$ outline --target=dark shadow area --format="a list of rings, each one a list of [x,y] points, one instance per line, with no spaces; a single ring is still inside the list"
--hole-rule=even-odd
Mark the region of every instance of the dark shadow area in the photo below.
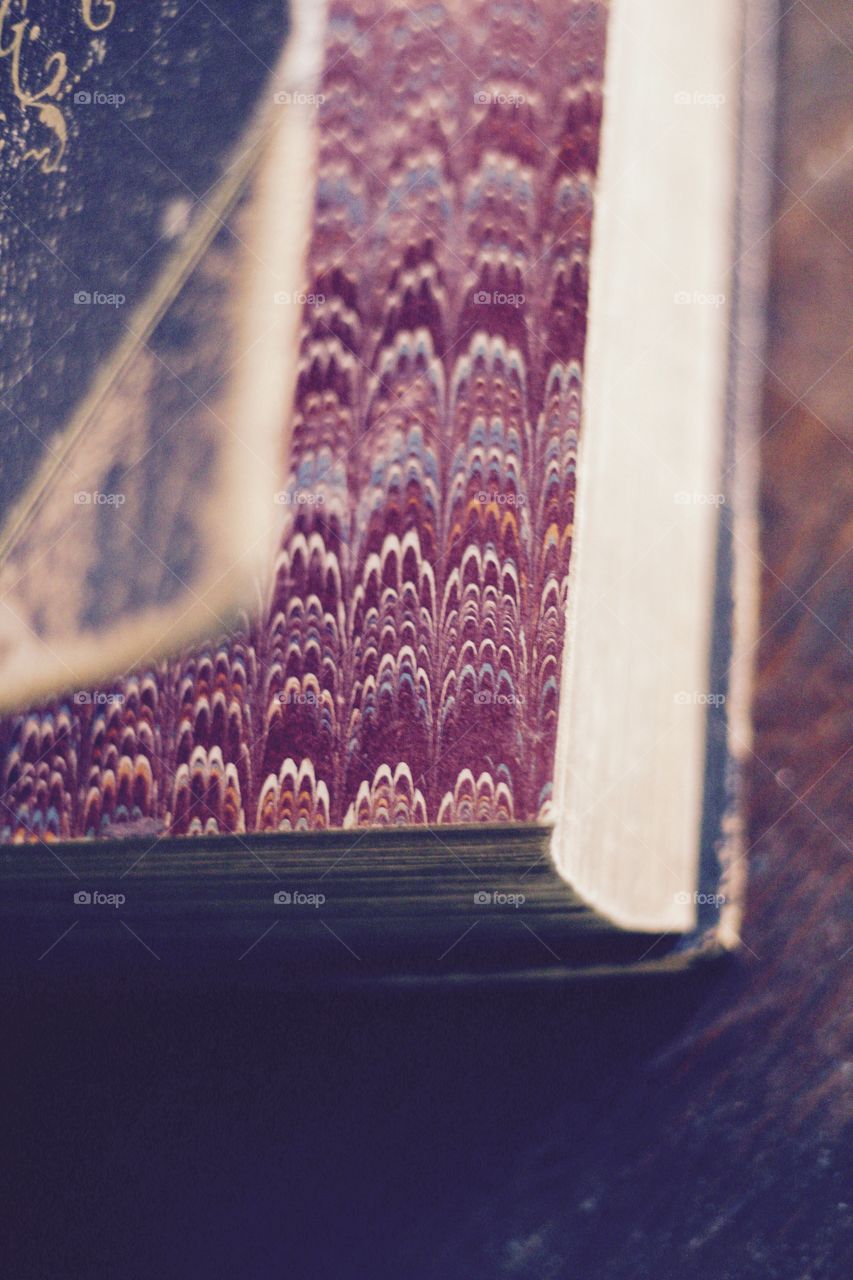
[[[52,981],[13,998],[7,1009],[3,1081],[11,1177],[3,1197],[16,1242],[7,1275],[28,1276],[120,1276],[125,1280],[300,1276],[317,1280],[388,1280],[432,1274],[432,1263],[475,1205],[496,1200],[528,1151],[551,1134],[556,1117],[571,1114],[571,1144],[580,1154],[593,1139],[597,1118],[624,1097],[642,1064],[677,1032],[721,974],[710,966],[691,975],[617,983],[303,997],[207,991],[176,996],[105,983],[84,993]]]

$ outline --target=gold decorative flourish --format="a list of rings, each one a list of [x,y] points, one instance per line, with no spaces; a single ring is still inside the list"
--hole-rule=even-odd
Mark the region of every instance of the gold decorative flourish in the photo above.
[[[61,163],[67,144],[67,124],[60,103],[69,88],[67,54],[63,51],[54,51],[43,60],[39,74],[36,57],[25,57],[25,50],[41,38],[41,26],[27,15],[28,0],[19,0],[19,15],[16,21],[11,11],[12,0],[0,0],[0,59],[8,60],[8,75],[12,92],[22,112],[34,112],[40,122],[53,137],[45,145],[27,148],[23,159],[36,159],[43,174],[55,171]],[[80,0],[80,18],[88,30],[99,33],[112,23],[116,10],[115,0]]]
[[[81,0],[81,15],[84,23],[91,31],[101,31],[110,25],[115,15],[116,7],[115,0]],[[106,10],[100,21],[96,21],[92,11],[95,7]]]

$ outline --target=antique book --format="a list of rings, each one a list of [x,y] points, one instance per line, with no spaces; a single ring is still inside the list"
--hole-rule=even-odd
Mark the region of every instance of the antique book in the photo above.
[[[140,959],[222,954],[237,973],[279,981],[551,976],[685,964],[736,945],[742,892],[741,769],[750,752],[749,693],[756,599],[754,428],[760,384],[762,261],[775,16],[766,0],[686,8],[675,0],[445,0],[442,4],[293,0],[278,47],[228,104],[227,134],[246,133],[205,159],[221,172],[183,219],[206,229],[154,283],[144,343],[102,355],[113,382],[59,449],[88,486],[117,494],[148,448],[159,460],[128,482],[127,503],[101,505],[78,536],[61,532],[71,479],[58,467],[18,511],[3,581],[32,639],[0,656],[6,714],[1,729],[6,938],[57,966],[136,942]],[[224,52],[186,16],[161,35],[168,83],[223,81],[245,40],[276,20],[264,4],[246,6]],[[252,598],[236,620],[194,583],[238,578]],[[188,400],[165,389],[155,366],[178,363]],[[268,545],[268,524],[276,535],[265,564],[247,547]],[[125,6],[101,6],[117,34]],[[171,441],[160,453],[164,410]]]

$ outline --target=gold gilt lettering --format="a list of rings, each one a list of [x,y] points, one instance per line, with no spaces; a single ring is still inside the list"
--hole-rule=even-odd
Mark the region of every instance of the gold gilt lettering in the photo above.
[[[38,40],[42,29],[27,16],[28,0],[19,0],[19,16],[17,21],[10,21],[11,0],[0,0],[0,59],[8,60],[9,76],[12,91],[22,112],[33,112],[52,137],[47,144],[29,148],[24,154],[24,160],[32,158],[38,161],[41,172],[50,173],[57,169],[65,152],[67,141],[67,125],[62,111],[57,103],[61,98],[68,71],[67,57],[64,51],[52,52],[42,63],[41,74],[35,73],[33,57],[26,57],[27,46]],[[94,32],[102,31],[112,23],[116,10],[116,0],[80,0],[80,16],[86,28]]]
[[[24,155],[24,160],[32,158],[40,162],[41,172],[51,173],[58,167],[65,152],[67,140],[67,128],[63,114],[58,107],[50,103],[41,103],[36,106],[36,110],[42,124],[54,134],[53,144],[35,148],[28,148]]]
[[[91,31],[100,31],[109,26],[115,16],[116,6],[115,0],[81,0],[81,15],[84,23]],[[96,20],[92,9],[101,9],[105,11],[102,15],[100,21]]]

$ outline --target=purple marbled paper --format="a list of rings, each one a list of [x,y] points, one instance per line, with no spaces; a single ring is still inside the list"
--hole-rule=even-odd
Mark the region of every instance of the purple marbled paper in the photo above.
[[[551,794],[569,557],[571,548],[594,184],[599,140],[606,6],[585,1],[479,0],[405,4],[333,0],[321,94],[319,172],[294,417],[291,474],[279,496],[288,518],[273,577],[255,614],[223,639],[97,690],[78,691],[3,722],[2,836],[7,840],[164,830],[180,834],[344,826],[533,820],[547,816]]]

